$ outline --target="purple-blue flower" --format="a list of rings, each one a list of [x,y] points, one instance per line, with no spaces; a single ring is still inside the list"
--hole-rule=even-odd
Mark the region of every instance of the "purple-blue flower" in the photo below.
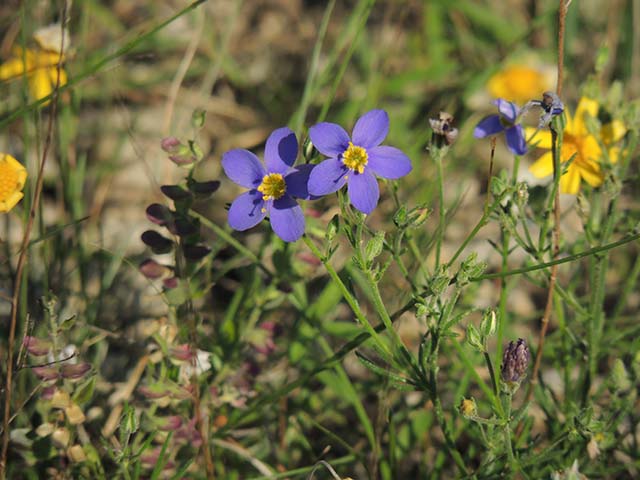
[[[474,131],[474,138],[483,138],[487,136],[494,135],[504,131],[508,148],[516,155],[522,155],[526,153],[527,149],[522,126],[516,123],[521,111],[519,107],[514,103],[501,99],[497,99],[492,103],[498,107],[499,114],[488,117],[479,122]]]
[[[380,145],[387,135],[389,128],[389,119],[385,110],[372,110],[360,117],[354,127],[351,139],[343,128],[336,124],[324,122],[311,127],[309,133],[312,143],[321,153],[329,158],[316,166],[309,176],[308,190],[311,195],[320,196],[335,192],[348,183],[349,198],[354,207],[366,214],[370,214],[377,205],[379,197],[379,189],[376,176],[389,179],[397,179],[409,173],[412,168],[410,160],[401,150],[393,147]]]
[[[267,140],[264,154],[265,166],[263,166],[258,157],[248,150],[240,149],[231,150],[223,155],[222,164],[226,175],[237,184],[250,189],[236,198],[231,205],[228,215],[228,222],[233,229],[241,231],[254,227],[268,215],[274,232],[285,242],[294,242],[304,234],[305,222],[302,210],[294,197],[308,199],[307,182],[313,166],[303,165],[293,168],[298,152],[298,142],[292,130],[286,127],[274,130]]]

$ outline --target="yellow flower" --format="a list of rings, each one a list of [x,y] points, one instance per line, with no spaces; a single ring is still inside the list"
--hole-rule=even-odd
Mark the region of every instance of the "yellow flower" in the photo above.
[[[15,158],[7,154],[0,153],[0,212],[5,213],[10,211],[24,196],[22,192],[27,176],[27,170]]]
[[[600,186],[603,182],[604,177],[601,171],[600,165],[604,157],[601,144],[606,145],[609,160],[614,163],[618,160],[619,148],[609,146],[622,138],[626,132],[626,128],[621,121],[616,120],[602,127],[599,136],[600,143],[597,138],[588,131],[585,116],[597,117],[599,106],[595,100],[583,97],[579,102],[576,112],[573,118],[566,109],[566,121],[561,152],[561,163],[567,162],[575,155],[565,174],[560,179],[560,189],[561,193],[578,194],[582,178],[593,187]],[[553,161],[552,152],[550,151],[541,156],[529,169],[539,179],[553,174]],[[530,143],[536,144],[538,148],[551,150],[552,146],[551,132],[528,127],[525,132]]]
[[[7,61],[0,65],[0,81],[6,81],[16,79],[26,75],[30,94],[35,100],[39,100],[51,94],[56,85],[58,74],[58,65],[64,61],[64,55],[59,52],[61,31],[59,26],[52,25],[35,32],[34,37],[39,47],[35,49],[23,49],[19,47],[15,47]],[[63,87],[67,82],[67,74],[61,67],[59,85]]]
[[[553,84],[552,71],[548,72],[541,68],[536,68],[521,64],[513,64],[494,74],[489,80],[487,84],[487,89],[491,96],[495,98],[500,98],[520,104],[523,104],[533,99],[538,99],[544,91],[553,90]]]

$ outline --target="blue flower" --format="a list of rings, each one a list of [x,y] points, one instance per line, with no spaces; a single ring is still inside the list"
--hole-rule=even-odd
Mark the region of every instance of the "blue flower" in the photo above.
[[[482,138],[500,133],[504,131],[508,148],[516,155],[524,155],[527,151],[526,143],[522,126],[516,122],[521,112],[520,108],[514,103],[501,99],[497,99],[492,103],[498,107],[499,114],[488,117],[479,122],[474,131],[474,138]]]
[[[305,222],[302,211],[295,198],[309,199],[307,185],[309,174],[313,169],[313,165],[303,165],[293,168],[298,152],[298,143],[294,133],[287,126],[274,131],[267,140],[264,154],[265,166],[263,166],[258,157],[248,150],[240,149],[231,150],[223,155],[222,164],[226,175],[236,184],[251,189],[235,199],[231,205],[228,215],[229,225],[236,230],[243,231],[251,228],[260,223],[268,214],[274,232],[285,242],[294,242],[304,234]]]
[[[401,150],[393,147],[380,145],[387,135],[389,128],[389,119],[385,110],[372,110],[360,117],[356,123],[351,138],[343,128],[336,124],[324,122],[311,127],[309,133],[312,143],[321,153],[329,158],[316,166],[310,174],[308,186],[309,193],[315,196],[320,196],[335,192],[347,184],[349,198],[354,207],[366,214],[370,214],[377,205],[379,197],[379,189],[376,176],[389,179],[397,179],[409,173],[412,168],[410,160]]]

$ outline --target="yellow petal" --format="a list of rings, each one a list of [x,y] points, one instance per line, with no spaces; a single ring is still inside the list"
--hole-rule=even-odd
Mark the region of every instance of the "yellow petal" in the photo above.
[[[582,147],[580,152],[583,159],[598,162],[603,162],[603,153],[599,143],[594,136],[588,135],[583,138],[582,143]]]
[[[579,172],[581,177],[590,185],[593,187],[598,187],[603,183],[604,177],[597,162],[586,160],[588,161],[581,161],[580,164],[575,166]]]
[[[537,148],[548,149],[552,149],[552,139],[550,131],[545,130],[541,130],[533,127],[525,127],[525,137],[528,143],[537,147]]]
[[[0,202],[0,213],[6,213],[10,211],[24,196],[23,192],[15,191],[11,195],[4,200]]]
[[[574,195],[578,193],[580,188],[580,174],[577,168],[573,164],[569,166],[568,170],[560,179],[560,192],[563,193],[574,194]]]
[[[618,160],[620,156],[621,150],[619,147],[613,147],[608,150],[608,154],[610,162],[613,164],[617,163]]]
[[[58,71],[57,67],[53,67],[47,70],[50,78],[51,84],[54,88],[58,80]],[[65,85],[67,82],[67,75],[64,69],[60,69],[59,85],[60,87]]]
[[[27,68],[22,58],[10,58],[5,62],[0,65],[0,80],[9,80],[13,79],[18,78],[23,75]]]
[[[599,106],[597,101],[586,97],[582,97],[579,102],[573,121],[571,132],[572,133],[577,136],[587,135],[588,133],[585,120],[585,116],[597,117]]]
[[[538,178],[543,178],[553,174],[553,157],[551,152],[546,152],[548,153],[543,154],[540,158],[529,167],[529,171]]]
[[[627,130],[623,122],[619,120],[613,120],[612,122],[603,126],[601,130],[601,138],[605,144],[609,144],[614,143],[620,140],[626,134]]]
[[[34,71],[29,77],[29,87],[30,93],[34,99],[39,100],[46,97],[51,93],[53,88],[48,69],[42,68]],[[46,102],[45,105],[49,103],[50,102]]]
[[[56,52],[46,51],[39,51],[33,54],[34,62],[36,66],[43,67],[55,67],[59,63],[64,60],[64,56]]]
[[[541,93],[547,89],[544,74],[539,70],[526,65],[513,65],[503,69],[492,76],[487,83],[487,89],[491,95],[496,98],[500,98],[522,104],[533,98],[537,98]]]

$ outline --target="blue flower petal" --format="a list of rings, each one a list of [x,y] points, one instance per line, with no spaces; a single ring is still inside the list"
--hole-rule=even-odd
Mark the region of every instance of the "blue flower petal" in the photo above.
[[[287,195],[273,201],[269,208],[269,212],[272,229],[280,238],[286,242],[293,242],[299,239],[303,235],[305,228],[305,222],[303,213],[301,208],[294,199]]]
[[[308,184],[310,173],[315,167],[315,165],[307,164],[302,164],[293,169],[285,176],[286,188],[286,193],[291,196],[307,200],[313,198],[308,191]]]
[[[279,173],[284,174],[295,162],[298,152],[298,143],[293,131],[287,127],[283,127],[273,131],[267,140],[265,148],[264,158],[266,167],[269,173]]]
[[[252,228],[265,218],[266,214],[263,210],[265,203],[262,198],[262,194],[256,190],[251,190],[240,195],[232,203],[228,213],[228,220],[229,224],[234,230],[243,231]]]
[[[266,173],[264,168],[258,158],[252,153],[247,150],[241,149],[235,149],[225,153],[222,158],[222,165],[226,175],[235,183],[244,187],[252,189],[257,187],[261,183],[262,179]]]
[[[333,123],[323,122],[312,126],[309,130],[309,135],[314,146],[324,155],[331,157],[337,157],[343,153],[348,147],[350,139],[346,131],[340,126]]]
[[[506,129],[505,134],[506,139],[508,147],[514,154],[519,155],[524,155],[527,151],[526,141],[524,137],[523,127],[519,124],[517,125]]]
[[[408,174],[412,169],[410,158],[400,150],[394,147],[386,146],[379,146],[367,150],[368,156],[368,163],[365,169],[369,169],[379,176],[388,179],[396,179]]]
[[[380,144],[387,136],[389,129],[389,118],[387,113],[383,110],[372,110],[366,113],[359,118],[354,127],[352,136],[354,145],[360,146],[366,149],[374,147]]]
[[[492,135],[499,133],[504,130],[504,126],[501,123],[499,115],[494,115],[484,119],[478,123],[474,130],[473,134],[475,138],[483,138],[487,136]]]
[[[351,202],[357,209],[366,214],[370,214],[375,208],[378,202],[379,196],[379,189],[377,180],[370,170],[365,169],[364,174],[356,174],[350,173],[348,183],[348,194]]]
[[[500,98],[492,102],[497,106],[500,113],[509,123],[515,123],[517,117],[520,111],[519,107],[514,103]]]
[[[309,175],[308,190],[309,194],[316,196],[320,196],[335,192],[342,187],[346,183],[348,170],[341,161],[335,158],[330,158],[315,166]]]

